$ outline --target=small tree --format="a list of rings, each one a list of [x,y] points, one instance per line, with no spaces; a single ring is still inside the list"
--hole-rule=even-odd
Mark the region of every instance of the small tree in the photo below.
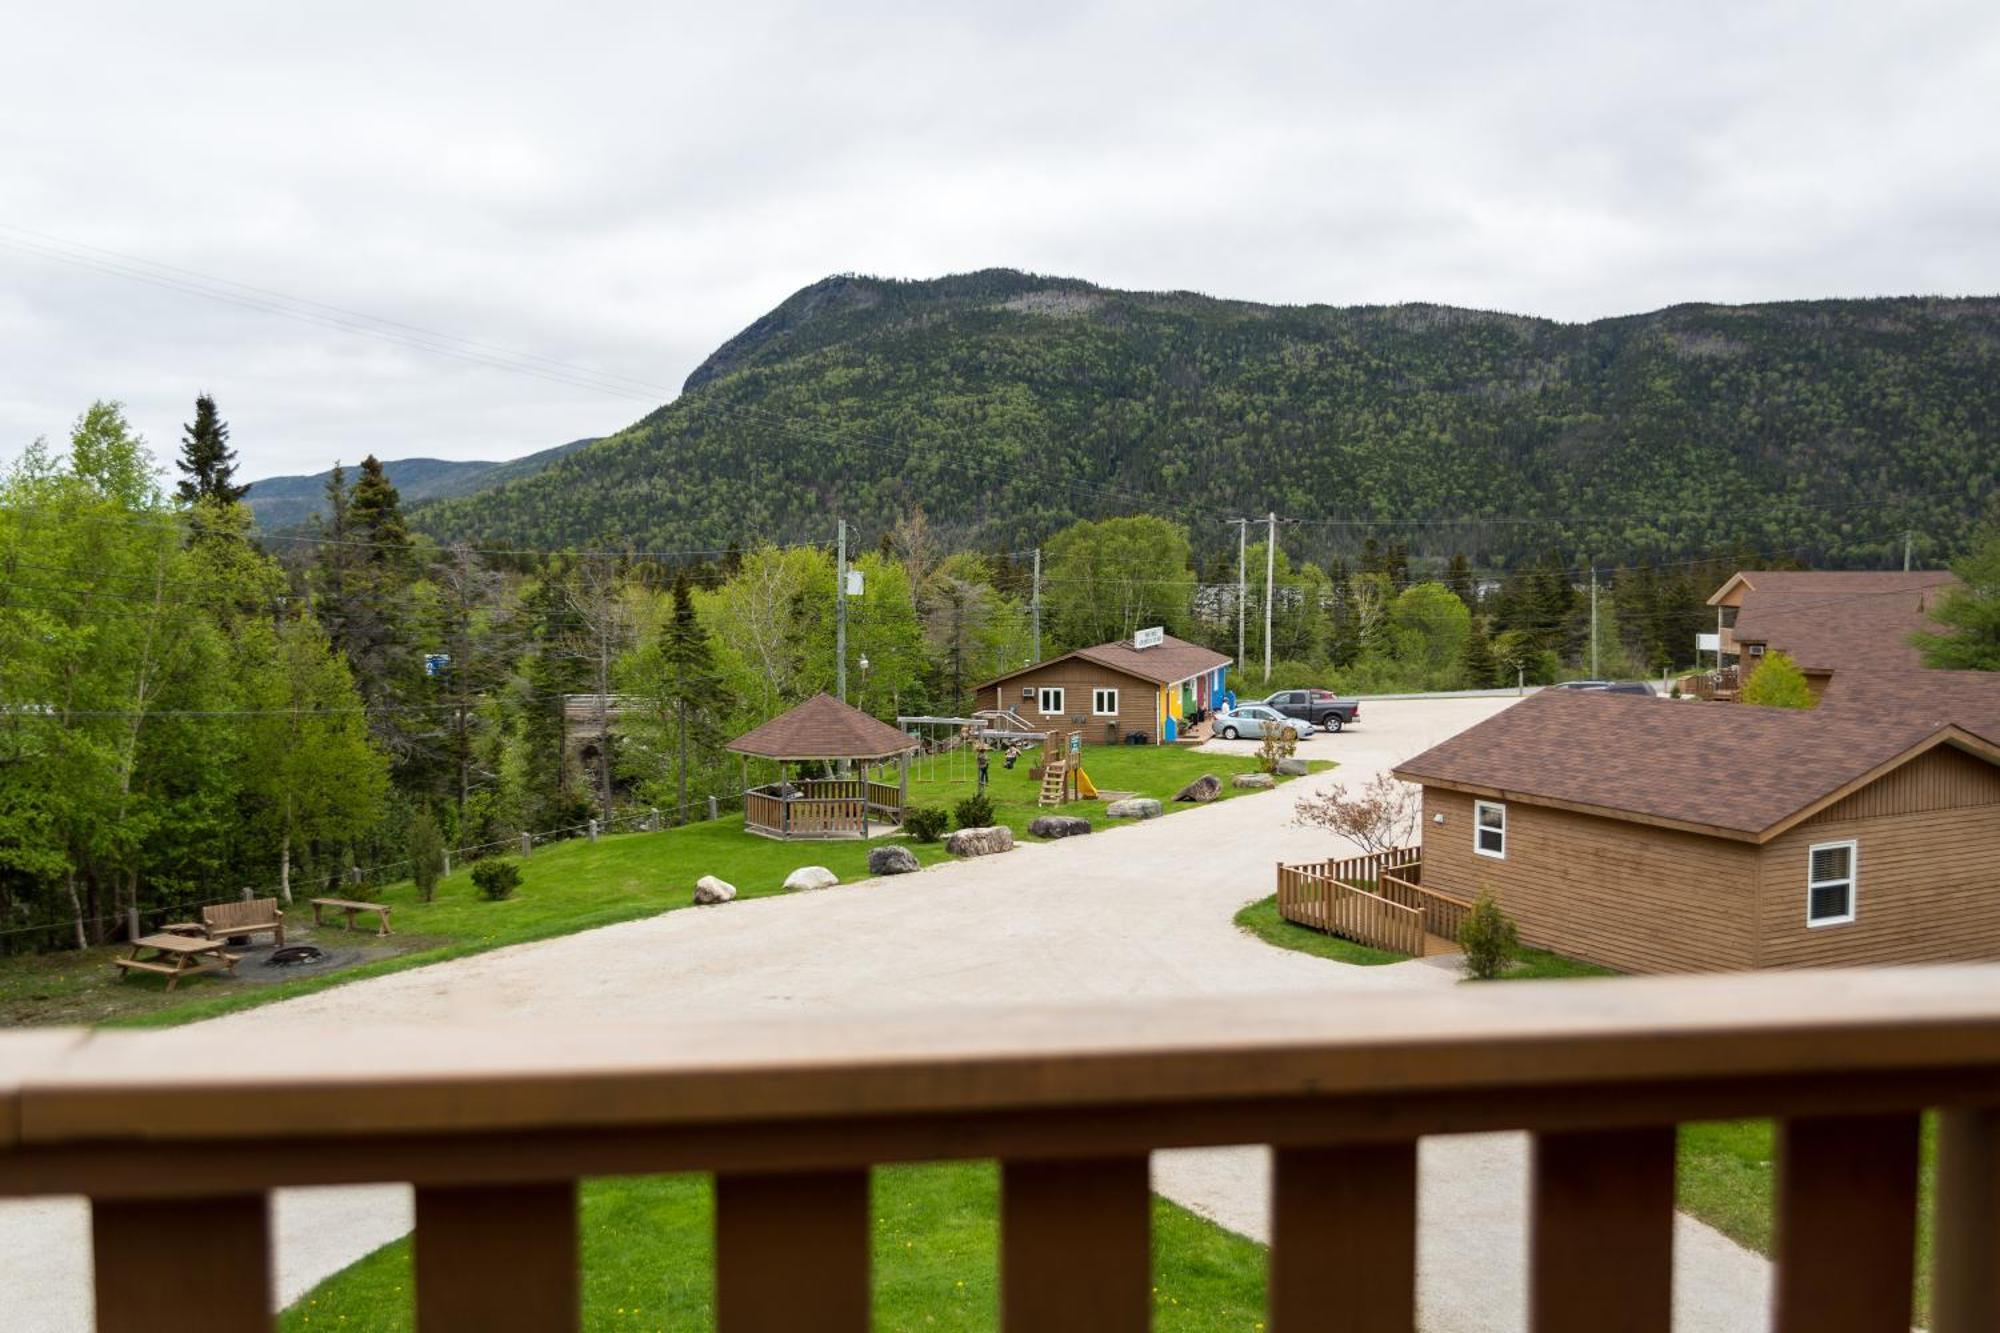
[[[1294,821],[1295,826],[1323,828],[1353,842],[1365,853],[1385,852],[1412,843],[1421,806],[1420,789],[1381,773],[1359,790],[1351,793],[1339,782],[1316,794],[1301,797],[1295,804]]]
[[[1473,906],[1460,928],[1458,942],[1464,956],[1464,972],[1472,980],[1492,980],[1503,974],[1518,952],[1519,944],[1517,926],[1501,909],[1489,888],[1482,887]]]
[[[1282,761],[1292,757],[1296,753],[1298,738],[1296,729],[1289,726],[1267,726],[1263,729],[1259,752],[1260,766],[1265,773],[1276,775]]]
[[[412,876],[420,901],[428,903],[433,900],[435,888],[445,869],[445,852],[444,839],[429,805],[424,805],[410,823],[407,838],[407,848],[412,870]]]
[[[1742,703],[1790,709],[1808,709],[1814,706],[1815,701],[1803,672],[1789,655],[1782,652],[1770,652],[1744,684],[1740,696]]]
[[[916,841],[923,843],[935,843],[942,837],[949,825],[950,818],[946,811],[937,807],[911,807],[904,812],[903,829]]]
[[[1929,608],[1929,617],[1939,628],[1938,632],[1918,632],[1910,641],[1921,650],[1925,667],[1951,669],[2000,671],[2000,508],[1996,508],[1994,517],[1979,529],[1968,553],[1951,567],[1963,585],[1943,592]]]
[[[480,897],[487,901],[501,901],[510,897],[519,884],[521,877],[518,863],[511,859],[502,858],[481,861],[472,868],[472,878]]]
[[[995,818],[995,811],[991,800],[983,794],[976,794],[957,803],[954,810],[955,821],[960,828],[981,828],[993,826]]]

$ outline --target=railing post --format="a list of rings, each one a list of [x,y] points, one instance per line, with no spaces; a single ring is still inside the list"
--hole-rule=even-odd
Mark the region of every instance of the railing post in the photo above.
[[[868,1171],[850,1170],[776,1175],[721,1174],[715,1180],[716,1308],[718,1333],[762,1333],[766,1330],[811,1329],[831,1333],[867,1333],[870,1315],[870,1228]]]
[[[581,1317],[575,1183],[568,1182],[469,1187],[418,1187],[414,1247],[417,1326],[420,1330],[478,1329],[489,1333],[575,1333]]]
[[[1002,1166],[1000,1272],[1003,1333],[1146,1333],[1150,1322],[1150,1191],[1146,1155],[1089,1160],[1007,1161]]]
[[[1774,1333],[1872,1333],[1911,1326],[1920,1119],[1913,1114],[1795,1119],[1780,1125],[1777,1159],[1775,1312]]]
[[[1332,1148],[1279,1148],[1273,1151],[1268,1301],[1271,1326],[1279,1333],[1309,1333],[1354,1330],[1369,1333],[1411,1333],[1415,1326],[1417,1214],[1417,1146],[1413,1141]]]
[[[520,836],[520,855],[525,858],[532,854],[533,846],[533,839],[532,834],[523,832]]]
[[[2000,1326],[2000,1111],[1993,1108],[1950,1108],[1938,1114],[1932,1307],[1933,1333],[1987,1333]]]
[[[1542,1134],[1534,1139],[1532,1159],[1530,1302],[1530,1327],[1537,1333],[1591,1333],[1614,1328],[1624,1333],[1668,1333],[1671,1323],[1676,1129],[1669,1127]]]
[[[268,1201],[261,1193],[204,1198],[94,1199],[91,1205],[96,1330],[104,1333],[265,1333],[273,1327]],[[17,1292],[13,1300],[30,1301],[30,1293]]]

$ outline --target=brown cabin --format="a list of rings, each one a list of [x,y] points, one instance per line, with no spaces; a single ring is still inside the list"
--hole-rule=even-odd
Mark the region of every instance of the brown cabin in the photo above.
[[[1081,732],[1085,744],[1115,744],[1140,735],[1153,745],[1176,739],[1191,718],[1213,711],[1224,695],[1225,672],[1234,659],[1159,631],[1143,631],[1133,638],[1076,650],[975,686],[977,708],[1013,712],[1037,729]]]
[[[1669,972],[2000,959],[2000,708],[1921,709],[1877,717],[1863,711],[1732,708],[1605,694],[1550,692],[1534,696],[1405,763],[1395,775],[1423,787],[1421,882],[1426,890],[1462,901],[1490,888],[1527,943],[1628,972]]]
[[[1959,582],[1947,571],[1739,571],[1706,600],[1717,614],[1718,666],[1725,672],[1734,666],[1737,682],[1746,681],[1769,653],[1784,652],[1799,665],[1815,698],[1822,695],[1837,670],[1919,670],[1922,659],[1908,639],[1916,631],[1936,628],[1928,614],[1938,598]]]

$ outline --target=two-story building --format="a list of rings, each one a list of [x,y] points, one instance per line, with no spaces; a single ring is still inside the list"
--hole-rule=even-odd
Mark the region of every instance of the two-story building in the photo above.
[[[1958,583],[1949,571],[1880,572],[1874,571],[1738,571],[1706,601],[1716,612],[1716,643],[1722,668],[1734,666],[1745,680],[1770,652],[1784,652],[1800,666],[1815,697],[1822,694],[1836,671],[1853,669],[1875,671],[1920,669],[1922,659],[1908,640],[1914,631],[1935,628],[1928,615],[1937,598]]]

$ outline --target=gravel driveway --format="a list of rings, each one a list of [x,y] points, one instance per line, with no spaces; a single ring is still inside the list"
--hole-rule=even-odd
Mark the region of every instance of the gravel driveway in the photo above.
[[[415,1022],[504,1018],[688,1022],[710,1016],[1035,1002],[1238,994],[1426,991],[1456,984],[1456,974],[1432,961],[1360,969],[1270,947],[1234,929],[1230,918],[1244,904],[1271,892],[1273,862],[1324,858],[1331,850],[1324,835],[1289,826],[1292,799],[1308,783],[1359,782],[1510,704],[1511,698],[1370,703],[1364,726],[1304,743],[1303,756],[1341,761],[1337,772],[1158,821],[838,889],[679,912],[380,977],[212,1021],[231,1027],[282,1031],[303,1019]],[[1525,1156],[1520,1135],[1428,1141],[1423,1148],[1420,1251],[1422,1327],[1429,1333],[1513,1333],[1525,1326]],[[286,1191],[278,1199],[279,1298],[286,1303],[318,1280],[410,1228],[409,1192],[400,1186]],[[87,1222],[78,1202],[0,1203],[0,1290],[36,1290],[31,1320],[9,1311],[11,1330],[88,1330]],[[1683,1333],[1735,1333],[1766,1328],[1767,1264],[1705,1227],[1681,1218],[1675,1328]],[[1263,1239],[1268,1170],[1261,1148],[1157,1153],[1154,1174],[1160,1191],[1244,1234]],[[1249,750],[1253,743],[1214,742],[1216,749]]]

